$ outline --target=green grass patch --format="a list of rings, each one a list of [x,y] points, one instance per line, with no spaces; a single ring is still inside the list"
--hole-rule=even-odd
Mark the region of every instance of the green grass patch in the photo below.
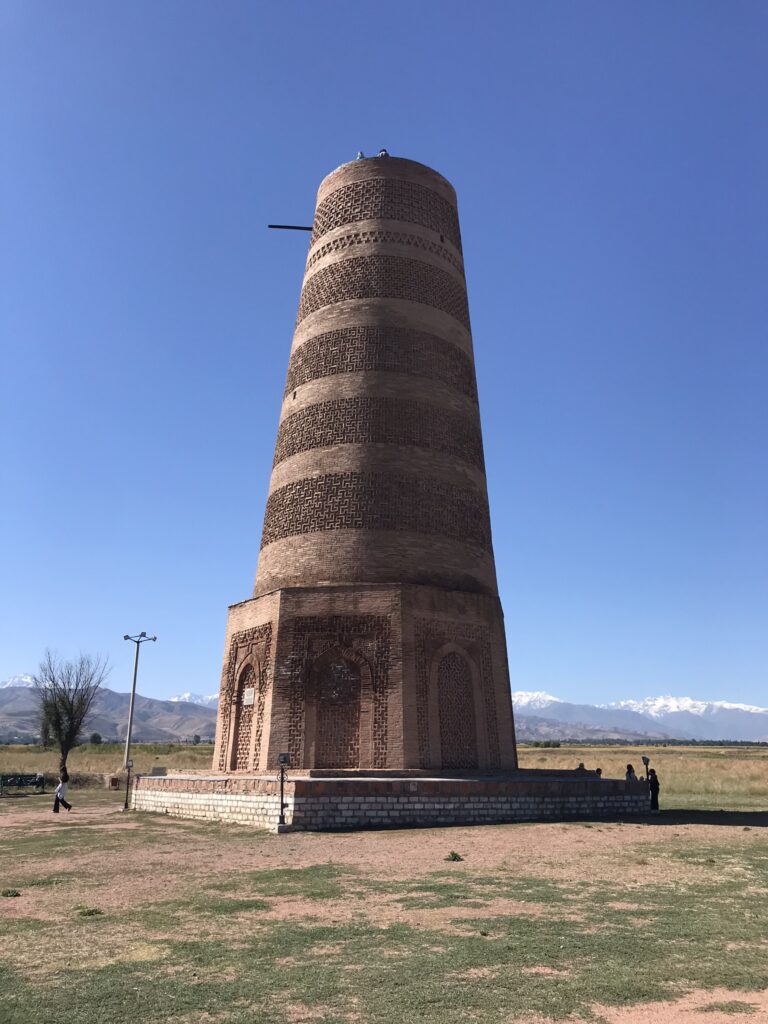
[[[729,1014],[751,1014],[755,1012],[755,1008],[753,1004],[738,1000],[729,1000],[731,1001],[715,1002],[701,1008],[701,1012],[717,1012]]]

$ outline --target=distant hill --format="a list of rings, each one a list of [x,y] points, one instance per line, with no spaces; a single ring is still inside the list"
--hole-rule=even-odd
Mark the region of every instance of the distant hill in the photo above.
[[[685,697],[660,696],[637,701],[625,700],[605,705],[578,704],[565,701],[545,692],[518,691],[513,694],[517,738],[522,741],[561,740],[591,741],[620,740],[631,741],[677,739],[751,741],[768,741],[768,708],[724,701],[700,701]],[[138,741],[172,742],[188,739],[197,734],[206,739],[215,735],[217,693],[205,696],[185,692],[166,701],[137,695],[134,717],[134,738]],[[31,675],[18,675],[0,684],[0,742],[33,740],[38,734],[36,703]],[[102,688],[86,731],[97,731],[105,738],[124,739],[127,728],[129,694]]]
[[[214,738],[217,711],[194,703],[147,698],[136,694],[134,712],[133,739],[138,742],[177,742],[190,739],[197,733],[203,740]],[[30,686],[7,686],[0,683],[0,742],[30,742],[39,737],[39,726],[36,694]],[[99,732],[103,739],[126,739],[130,695],[101,688],[86,726],[85,733]]]

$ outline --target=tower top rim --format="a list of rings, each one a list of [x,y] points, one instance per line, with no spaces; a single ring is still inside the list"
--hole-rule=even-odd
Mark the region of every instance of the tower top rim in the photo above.
[[[456,205],[457,201],[456,190],[448,179],[435,169],[423,163],[405,157],[387,156],[361,157],[341,164],[323,178],[318,189],[318,200],[334,190],[342,184],[355,180],[378,177],[410,178],[424,183],[428,181]]]

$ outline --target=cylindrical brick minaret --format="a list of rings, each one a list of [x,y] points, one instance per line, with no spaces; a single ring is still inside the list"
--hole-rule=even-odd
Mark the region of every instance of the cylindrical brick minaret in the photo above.
[[[383,157],[353,161],[330,174],[320,186],[281,414],[255,590],[256,595],[284,587],[343,582],[417,583],[495,595],[496,587],[467,297],[455,191],[442,176],[422,165],[405,159]]]
[[[384,156],[347,163],[326,177],[320,186],[284,394],[253,599],[231,608],[214,767],[227,771],[270,768],[278,747],[291,753],[294,765],[309,768],[464,768],[471,771],[515,766],[515,750],[502,618],[497,593],[464,267],[455,191],[441,175],[417,162]]]

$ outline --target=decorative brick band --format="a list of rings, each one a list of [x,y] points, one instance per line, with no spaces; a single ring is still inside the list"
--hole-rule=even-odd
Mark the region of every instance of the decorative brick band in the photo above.
[[[359,396],[322,402],[304,408],[283,420],[279,430],[274,459],[274,465],[300,452],[322,447],[347,444],[381,443],[426,448],[449,454],[479,468],[483,469],[483,452],[479,423],[476,418],[459,415],[429,404],[407,399],[384,397]]]
[[[307,271],[323,258],[331,253],[341,252],[358,245],[377,243],[399,244],[427,251],[443,259],[463,275],[464,271],[463,261],[451,251],[438,243],[430,240],[421,235],[405,232],[379,229],[375,230],[360,230],[334,239],[324,244],[314,251],[307,261],[306,267]]]
[[[297,324],[320,308],[350,299],[385,298],[404,299],[424,304],[443,311],[457,320],[469,331],[470,327],[466,290],[451,274],[427,263],[395,256],[373,255],[351,258],[322,268],[306,280],[301,294]]]
[[[451,343],[429,333],[399,328],[378,326],[357,326],[326,332],[310,339],[293,353],[289,366],[285,394],[289,393],[308,381],[336,374],[369,370],[406,373],[429,378],[449,386],[477,402],[474,368],[470,356]]]
[[[390,178],[372,178],[342,186],[322,201],[316,209],[312,239],[313,243],[327,232],[343,225],[365,220],[378,219],[397,220],[421,225],[447,237],[461,251],[461,241],[457,210],[453,205],[425,186],[405,180]]]
[[[276,490],[268,497],[261,547],[293,535],[340,529],[356,529],[402,531],[441,535],[490,550],[491,544],[489,513],[486,498],[479,491],[457,488],[435,479],[349,472],[301,479]]]

